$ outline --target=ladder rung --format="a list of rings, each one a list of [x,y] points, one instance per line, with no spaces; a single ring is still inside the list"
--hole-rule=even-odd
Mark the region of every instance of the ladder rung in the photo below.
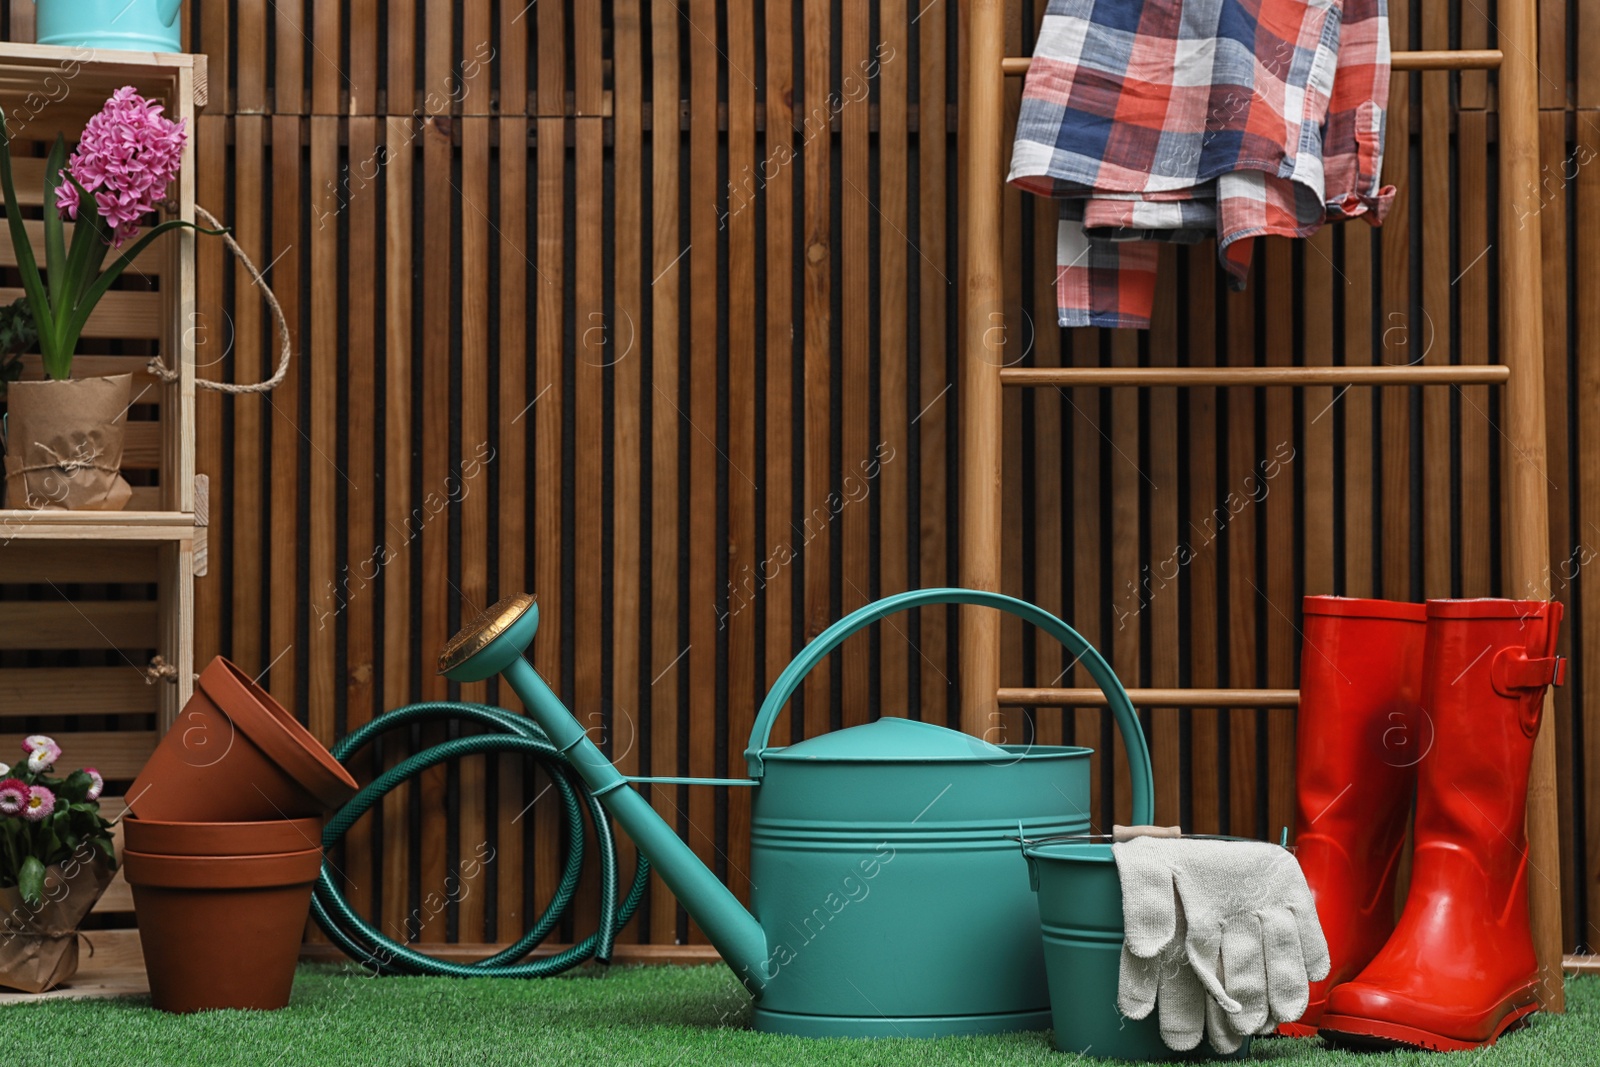
[[[1293,708],[1298,706],[1298,690],[1246,689],[1151,688],[1126,690],[1132,703],[1139,707],[1241,708]],[[998,689],[998,702],[1001,706],[1056,707],[1106,706],[1106,696],[1096,688],[1003,688]]]
[[[1005,367],[999,371],[1002,385],[1033,387],[1045,386],[1140,387],[1175,386],[1183,387],[1268,386],[1314,387],[1327,386],[1481,385],[1505,383],[1510,373],[1506,365],[1380,365],[1374,366],[1106,367]]]
[[[1503,52],[1497,49],[1471,50],[1400,51],[1392,53],[1391,68],[1396,71],[1439,71],[1488,69],[1498,69],[1502,62]],[[1007,57],[1002,60],[1002,69],[1006,76],[1024,75],[1029,69],[1031,57]]]

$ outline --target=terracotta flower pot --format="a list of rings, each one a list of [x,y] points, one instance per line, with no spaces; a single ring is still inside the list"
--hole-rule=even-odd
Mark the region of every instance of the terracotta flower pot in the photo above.
[[[343,804],[358,789],[355,781],[327,750],[273,698],[228,660],[217,656],[200,676],[196,690],[127,793],[131,809],[142,819],[177,822],[241,822],[319,817]]]
[[[155,821],[129,815],[123,822],[125,848],[140,853],[173,856],[210,856],[282,854],[320,847],[323,821],[320,817],[252,822],[189,822]]]
[[[126,851],[123,866],[132,891],[151,990],[152,1006],[162,1011],[181,1013],[228,1008],[276,1011],[288,1003],[314,881],[323,862],[320,848],[272,855],[176,856]]]

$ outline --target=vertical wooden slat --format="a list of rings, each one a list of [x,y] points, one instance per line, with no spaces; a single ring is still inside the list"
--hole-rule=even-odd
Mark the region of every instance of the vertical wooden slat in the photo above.
[[[499,109],[502,117],[531,114],[529,82],[529,35],[536,19],[532,14],[537,4],[502,3],[499,7],[499,27],[491,46],[495,49],[495,65],[499,78]],[[543,68],[546,56],[540,55],[539,66]]]
[[[1488,364],[1492,339],[1489,314],[1492,277],[1489,250],[1490,217],[1483,207],[1489,201],[1487,115],[1480,111],[1462,111],[1458,117],[1458,259],[1455,284],[1462,323],[1457,339],[1462,364]],[[1490,442],[1493,430],[1488,419],[1479,414],[1491,411],[1491,388],[1484,386],[1464,386],[1459,389],[1461,474],[1459,523],[1461,528],[1462,596],[1479,597],[1492,594],[1491,513],[1495,504],[1490,483]]]
[[[388,116],[409,116],[417,105],[415,81],[415,23],[416,15],[415,0],[403,0],[387,5],[388,31],[386,40],[387,60],[385,103]],[[547,7],[560,7],[557,5],[543,5]]]
[[[642,425],[642,384],[644,301],[646,236],[643,227],[643,107],[641,18],[642,0],[619,0],[613,7],[615,42],[612,61],[615,73],[615,282],[611,372],[614,383],[612,454],[613,495],[612,626],[610,634],[612,694],[609,753],[623,774],[638,774],[644,680],[640,673],[641,614],[645,607],[641,586]],[[619,863],[625,877],[634,870],[637,853],[625,834],[619,834]],[[627,941],[638,941],[639,924],[634,922],[624,936]]]
[[[1258,503],[1248,496],[1256,457],[1256,427],[1257,389],[1234,388],[1227,390],[1226,438],[1227,456],[1221,493],[1225,534],[1220,540],[1227,553],[1228,579],[1225,604],[1228,638],[1228,685],[1242,688],[1260,684],[1257,615],[1266,609],[1256,574],[1260,551]],[[1258,742],[1255,711],[1244,708],[1225,712],[1229,718],[1228,746],[1229,800],[1227,833],[1252,837],[1257,827]],[[1230,292],[1226,298],[1229,364],[1254,365],[1255,350],[1254,300],[1248,294]]]
[[[1119,606],[1101,647],[1109,651],[1111,664],[1125,685],[1140,678],[1142,631],[1149,597],[1143,584],[1141,541],[1141,493],[1159,494],[1164,488],[1152,480],[1141,464],[1139,421],[1141,390],[1125,388],[1110,390],[1110,422],[1103,447],[1109,449],[1110,541],[1108,552],[1115,602]],[[1126,749],[1119,730],[1110,749],[1097,746],[1104,772],[1112,777],[1115,801],[1114,822],[1126,824],[1131,817],[1132,796],[1126,766]],[[1109,330],[1113,366],[1136,366],[1139,361],[1139,336],[1135,331]]]
[[[309,579],[299,568],[301,490],[300,457],[307,445],[301,415],[301,381],[309,367],[303,362],[294,366],[283,384],[267,397],[271,406],[270,495],[271,518],[268,551],[271,580],[275,587],[297,589]],[[301,117],[279,112],[271,119],[272,229],[269,260],[277,256],[268,276],[297,340],[301,328],[301,260],[307,251],[301,225],[303,161]],[[299,707],[297,679],[304,649],[296,650],[300,598],[269,597],[268,645],[254,671],[270,671],[264,682],[279,702],[304,717],[306,709]],[[327,457],[316,456],[317,463],[328,463]]]
[[[1149,506],[1144,518],[1147,548],[1138,577],[1145,606],[1137,618],[1149,621],[1150,675],[1137,680],[1162,688],[1179,685],[1177,648],[1180,637],[1178,573],[1181,566],[1178,550],[1181,469],[1177,442],[1179,394],[1174,388],[1148,390],[1146,425],[1148,464],[1145,473]],[[1177,708],[1154,708],[1149,713],[1149,738],[1155,789],[1155,823],[1177,825],[1181,817],[1181,760],[1179,714]],[[1149,331],[1151,365],[1176,365],[1179,309],[1176,287],[1169,284],[1159,288]],[[1176,247],[1162,248],[1158,267],[1162,278],[1175,279],[1177,271]]]
[[[237,346],[236,325],[226,313],[224,282],[231,257],[221,240],[207,240],[196,244],[197,302],[186,328],[193,341],[196,378],[215,380],[227,377],[231,365],[228,358]],[[224,550],[223,540],[233,532],[219,520],[228,517],[224,505],[231,491],[223,461],[224,396],[220,393],[200,388],[196,396],[197,471],[209,480],[210,514],[216,517],[208,535],[216,538],[209,548],[219,562]],[[194,149],[197,156],[197,202],[215,211],[223,211],[231,177],[226,118],[220,115],[199,116]],[[222,585],[222,567],[213,562],[207,578],[195,581],[195,663],[203,665],[222,652],[223,607],[232,597]],[[249,400],[248,404],[259,408],[260,400]]]
[[[342,28],[343,4],[323,2],[312,5],[311,25],[305,28],[312,38],[311,62],[312,112],[316,114],[335,115],[348,112],[342,101],[347,89],[352,89],[349,76],[341,64],[343,52]],[[358,25],[352,20],[352,32],[358,32]],[[357,12],[353,9],[349,13],[354,16]],[[357,4],[363,0],[351,0]]]
[[[1413,339],[1409,353],[1412,360],[1433,365],[1450,363],[1452,343],[1449,284],[1454,276],[1450,260],[1451,228],[1449,73],[1427,72],[1410,77],[1420,77],[1422,98],[1420,198],[1418,202],[1422,220],[1422,317],[1427,333]],[[1422,588],[1424,597],[1450,596],[1453,575],[1451,485],[1450,420],[1451,392],[1446,389],[1422,389]],[[1420,42],[1425,49],[1449,47],[1448,11],[1443,4],[1423,4]]]
[[[1331,520],[1336,515],[1334,465],[1335,388],[1328,387],[1303,390],[1300,425],[1301,442],[1294,462],[1305,485],[1298,520],[1304,538],[1303,592],[1308,595],[1326,595],[1335,592],[1334,526]],[[1307,240],[1303,257],[1304,269],[1300,297],[1305,317],[1301,347],[1305,366],[1327,366],[1333,363],[1335,335],[1335,296],[1349,284],[1335,266],[1333,232],[1326,228]],[[1300,603],[1282,605],[1292,618],[1300,618]],[[1277,484],[1273,492],[1290,494],[1292,484]],[[1351,230],[1365,227],[1360,223]]]
[[[263,412],[270,410],[268,398],[244,397],[232,401],[233,412],[231,509],[232,519],[225,528],[232,543],[232,614],[236,620],[231,651],[232,657],[245,668],[263,666],[265,634],[260,625],[264,591],[260,579],[266,525],[260,518],[265,497],[263,490],[264,471]],[[269,245],[262,233],[264,119],[243,115],[235,120],[235,199],[242,206],[234,215],[237,242],[255,258]],[[234,308],[236,340],[231,369],[236,380],[260,380],[262,368],[260,303],[244,301]],[[246,290],[252,283],[244,265],[235,263],[234,291]]]
[[[843,578],[839,614],[848,613],[870,600],[871,545],[870,506],[849,501],[848,488],[857,483],[870,450],[871,326],[870,300],[844,300],[840,309],[842,332],[840,383],[841,395],[842,469],[837,476],[844,494],[840,506],[840,547]],[[868,90],[862,71],[870,51],[870,6],[852,3],[843,7],[841,64],[840,157],[841,174],[839,271],[844,292],[869,293],[872,256],[869,239],[873,202],[869,165],[868,107],[865,98],[851,103],[853,97]],[[863,636],[842,646],[842,719],[846,726],[867,720],[871,701],[867,638]],[[884,641],[894,640],[897,622],[882,627]]]
[[[383,598],[383,683],[386,700],[396,702],[414,699],[410,631],[413,621],[410,592],[416,542],[410,536],[412,447],[412,276],[410,270],[390,269],[385,276],[385,396],[384,489],[385,539],[392,538],[396,548],[381,576]],[[414,937],[415,928],[402,925],[409,907],[410,861],[414,846],[409,816],[411,787],[410,783],[386,795],[383,802],[382,927],[399,941]],[[414,165],[413,124],[409,117],[390,117],[385,127],[386,163],[383,173],[385,200],[385,263],[411,264],[413,251],[411,216]],[[405,745],[385,745],[385,765],[397,763]]]
[[[1102,624],[1107,593],[1116,594],[1112,583],[1104,579],[1110,553],[1101,533],[1102,502],[1101,451],[1105,446],[1100,414],[1100,391],[1092,388],[1076,388],[1059,392],[1071,410],[1072,439],[1071,443],[1073,544],[1073,619],[1075,628],[1094,648],[1105,648],[1106,629]],[[1109,832],[1115,813],[1104,809],[1102,782],[1106,762],[1100,731],[1102,716],[1098,708],[1073,709],[1073,743],[1094,748],[1098,754],[1091,765],[1091,828],[1096,832]],[[1073,365],[1094,365],[1101,333],[1097,328],[1071,331]],[[1080,662],[1074,666],[1072,686],[1095,684]],[[1110,626],[1115,627],[1116,612],[1112,612]]]
[[[680,231],[680,137],[668,136],[653,138],[651,306],[653,328],[651,362],[652,392],[650,403],[652,469],[649,524],[651,531],[651,653],[649,700],[652,727],[651,774],[676,775],[679,770],[679,683],[685,668],[679,622],[679,483],[678,446],[682,423],[677,404],[679,376],[680,296],[683,277],[684,236]],[[654,116],[677,113],[680,60],[677,34],[658,30],[680,18],[675,0],[652,0],[652,96]],[[651,875],[650,930],[653,942],[676,941],[678,904],[656,872]],[[655,811],[672,826],[678,826],[677,789],[660,785],[650,790]],[[541,67],[540,102],[543,107],[544,83]]]
[[[306,17],[306,0],[285,0],[272,6],[276,15],[275,36],[275,67],[272,86],[272,109],[275,115],[294,115],[305,113],[305,55],[312,27]]]
[[[1375,474],[1373,442],[1376,399],[1380,389],[1347,389],[1338,393],[1334,415],[1342,411],[1344,427],[1344,493],[1342,503],[1344,539],[1344,581],[1339,594],[1360,597],[1380,595],[1375,579],[1373,498]],[[1370,231],[1359,227],[1346,227],[1343,258],[1339,266],[1347,281],[1344,287],[1344,364],[1355,366],[1377,362],[1373,341],[1375,308],[1372,297],[1372,273],[1374,238]]]
[[[378,114],[381,87],[379,61],[378,0],[349,0],[349,45],[348,98],[347,113],[353,116],[369,116]],[[328,90],[322,86],[324,97]]]
[[[514,501],[527,499],[532,482],[528,461],[534,399],[529,389],[530,353],[528,315],[540,311],[537,299],[529,301],[530,283],[534,290],[544,285],[532,264],[528,208],[529,121],[521,115],[499,119],[499,193],[497,242],[499,271],[497,380],[498,419],[495,464],[499,497],[499,554],[494,558],[499,595],[535,590],[526,566],[529,555],[529,512]],[[523,928],[525,809],[533,795],[523,758],[507,756],[499,759],[498,838],[496,843],[497,939],[509,939]],[[520,711],[520,703],[507,685],[497,687],[498,702]]]
[[[383,324],[378,321],[378,196],[375,187],[367,186],[351,197],[349,204],[347,375],[344,410],[347,438],[346,486],[348,515],[347,556],[340,576],[346,620],[346,673],[343,681],[347,732],[366,724],[378,711],[382,680],[375,677],[376,648],[374,583],[388,556],[377,544],[389,542],[389,531],[379,534],[376,513],[382,443],[376,439],[379,392],[378,348]],[[372,819],[359,819],[347,837],[345,872],[352,905],[363,915],[371,915],[376,902],[371,874],[373,855]],[[349,125],[349,157],[357,162],[376,158],[379,142],[378,120],[366,116],[352,119]],[[363,782],[372,780],[375,771],[368,753],[352,771]]]
[[[461,365],[459,447],[450,477],[460,503],[460,578],[452,592],[465,619],[493,602],[489,576],[490,518],[486,462],[492,462],[489,324],[490,195],[490,118],[477,116],[462,119],[461,179],[458,194],[461,201]],[[473,756],[459,762],[458,858],[450,876],[459,880],[458,934],[462,941],[489,940],[486,925],[487,869],[476,863],[489,843],[486,803],[487,757]],[[486,684],[461,685],[460,699],[482,703],[488,696]]]
[[[496,35],[494,31],[493,10],[490,0],[468,0],[462,7],[462,38],[457,49],[461,74],[455,88],[461,101],[461,115],[493,115],[492,72],[491,61],[495,53]]]
[[[1264,522],[1265,583],[1261,608],[1265,641],[1263,678],[1269,687],[1290,687],[1294,681],[1298,609],[1294,599],[1296,544],[1294,487],[1297,466],[1294,450],[1296,397],[1290,389],[1266,389],[1263,449],[1253,456],[1255,492]],[[1298,361],[1293,316],[1295,289],[1291,246],[1286,239],[1270,238],[1258,243],[1256,254],[1264,258],[1267,280],[1261,299],[1265,306],[1264,342],[1267,364],[1284,365]],[[1265,719],[1265,736],[1258,739],[1265,748],[1266,797],[1265,830],[1270,839],[1294,822],[1295,726],[1293,716],[1271,711],[1257,714],[1258,734],[1261,719]]]
[[[207,116],[224,117],[233,114],[236,106],[230,75],[236,64],[243,62],[229,50],[230,27],[240,21],[233,5],[214,5],[203,12],[201,32],[197,43],[191,39],[188,43],[189,48],[205,53],[208,59],[207,82]]]
[[[690,273],[689,394],[683,416],[689,428],[688,512],[689,526],[687,607],[690,639],[688,657],[691,708],[709,709],[715,706],[717,653],[717,471],[724,461],[717,447],[719,357],[717,280],[719,235],[715,200],[705,195],[690,195],[688,268]],[[719,50],[715,6],[710,0],[694,0],[688,5],[690,78],[689,181],[691,190],[714,190],[717,180]],[[689,840],[708,867],[718,863],[712,792],[704,788],[689,791]],[[714,777],[717,722],[714,713],[692,714],[688,733],[690,775]]]
[[[948,327],[950,322],[949,236],[946,232],[948,145],[946,137],[923,135],[923,131],[945,131],[948,120],[946,94],[951,74],[945,63],[948,11],[942,6],[920,11],[914,22],[918,37],[918,247],[919,332],[917,413],[912,424],[916,432],[920,470],[919,565],[920,585],[927,587],[951,583],[948,566],[950,516],[946,457],[951,441],[956,388],[949,371]],[[919,682],[922,719],[943,725],[949,722],[953,665],[946,663],[951,611],[927,608],[918,613],[918,632],[922,651]]]
[[[743,774],[738,759],[747,742],[759,695],[755,676],[757,611],[753,603],[760,565],[756,535],[757,488],[755,394],[757,351],[757,303],[761,296],[752,284],[729,284],[727,313],[727,386],[726,561],[729,601],[722,609],[725,627],[728,765],[718,767],[716,774]],[[755,64],[756,50],[753,4],[739,4],[728,7],[727,39],[728,169],[731,180],[762,167],[757,153]],[[758,213],[746,200],[755,190],[741,187],[738,193],[730,186],[725,207],[728,275],[730,279],[755,278]],[[749,891],[750,791],[735,788],[722,798],[727,807],[727,879],[741,893]]]
[[[831,490],[831,273],[834,256],[830,246],[830,206],[829,183],[832,137],[827,124],[830,69],[830,5],[824,0],[803,0],[803,107],[806,113],[803,176],[804,200],[804,261],[802,327],[804,334],[804,456],[801,506],[804,543],[804,636],[807,641],[825,629],[831,620],[829,564],[833,542],[828,495]],[[830,688],[833,660],[820,663],[808,676],[803,688],[805,734],[812,737],[828,729]]]
[[[1412,306],[1410,245],[1411,207],[1417,196],[1409,163],[1409,140],[1412,123],[1409,75],[1391,81],[1387,144],[1394,147],[1384,154],[1383,181],[1398,188],[1380,235],[1382,284],[1381,359],[1390,364],[1421,362],[1430,331],[1430,309]],[[1382,583],[1377,595],[1396,600],[1412,600],[1411,557],[1411,388],[1380,389],[1382,449],[1376,465],[1382,493]],[[1411,48],[1409,9],[1403,4],[1390,9],[1391,35],[1395,49]]]
[[[266,39],[266,5],[246,4],[233,9],[238,40],[245,43],[237,52],[235,106],[240,114],[259,114],[267,109],[266,85],[267,81],[266,61],[267,51],[263,46],[252,46],[252,42],[264,43]]]
[[[543,116],[559,116],[567,114],[566,95],[566,5],[541,3],[534,7],[537,20],[537,83],[536,114]],[[679,20],[684,17],[681,9],[674,5],[669,11],[660,13],[652,20],[662,36],[677,36]],[[670,97],[673,102],[672,114],[676,114],[677,92]]]
[[[351,480],[339,464],[338,438],[341,407],[348,406],[348,399],[341,396],[338,275],[341,269],[337,224],[325,214],[336,195],[339,160],[338,119],[328,116],[310,118],[310,186],[325,202],[312,210],[310,234],[311,327],[307,349],[314,356],[308,360],[310,421],[305,428],[311,455],[306,499],[309,505],[309,555],[305,578],[313,607],[308,646],[304,651],[307,680],[305,715],[311,733],[326,746],[336,739],[339,704],[336,654],[338,630],[346,625],[338,580],[338,498],[340,488]],[[313,929],[312,939],[325,939],[320,929]],[[327,615],[314,609],[321,599]]]
[[[598,4],[574,6],[575,68],[579,117],[572,122],[575,146],[572,172],[575,180],[574,305],[578,343],[573,369],[574,427],[572,445],[575,484],[600,487],[604,481],[605,380],[617,356],[615,346],[622,325],[607,313],[604,244],[604,129],[597,112],[603,74]],[[594,739],[604,741],[607,716],[614,710],[603,705],[604,586],[603,513],[600,492],[568,492],[564,498],[573,501],[574,540],[572,558],[574,578],[571,618],[574,705]],[[577,901],[574,917],[588,929],[596,895],[591,891]]]
[[[1190,545],[1193,560],[1188,567],[1190,609],[1186,620],[1190,636],[1191,684],[1197,687],[1214,687],[1219,679],[1218,600],[1224,593],[1219,587],[1219,547],[1215,531],[1215,511],[1223,495],[1218,486],[1217,457],[1217,389],[1202,388],[1187,390],[1189,423],[1187,446],[1190,507],[1184,542]],[[1221,834],[1224,824],[1221,769],[1225,756],[1221,748],[1221,709],[1194,709],[1189,712],[1191,727],[1191,832]],[[1208,366],[1217,364],[1215,249],[1207,243],[1185,252],[1189,269],[1189,329],[1191,365]]]
[[[421,321],[421,389],[426,402],[418,406],[421,426],[420,472],[423,514],[416,540],[421,571],[421,614],[414,628],[426,663],[449,637],[448,614],[457,598],[450,558],[450,525],[447,513],[428,502],[447,499],[451,469],[450,426],[459,397],[452,391],[453,331],[450,300],[437,298],[452,290],[452,202],[457,196],[452,179],[452,120],[437,113],[426,120],[421,134],[422,236],[420,275],[423,291],[433,297],[423,303]],[[418,833],[419,885],[423,899],[446,893],[448,830],[443,811],[430,804],[424,808]],[[420,928],[422,941],[445,941],[447,924],[444,909],[424,908]],[[449,787],[450,769],[441,765],[424,772],[417,780],[428,796],[444,797]],[[421,699],[445,699],[448,693],[447,682],[432,670],[421,671]],[[443,726],[428,726],[421,732],[424,744],[438,743],[445,737]],[[429,52],[434,53],[434,27],[430,26]],[[436,3],[429,3],[429,21],[434,23]]]
[[[564,290],[567,283],[564,252],[566,121],[541,118],[536,125],[537,147],[535,293],[535,360],[528,417],[533,423],[534,442],[532,510],[533,519],[533,587],[540,600],[541,616],[551,622],[540,627],[533,645],[533,661],[556,693],[564,692],[561,628],[558,623],[565,608],[562,583],[563,525],[563,437],[565,358]],[[546,901],[557,885],[559,857],[554,805],[546,803],[524,811],[522,818],[534,820],[533,898]],[[527,803],[533,804],[544,783],[538,782]]]
[[[910,61],[906,0],[884,0],[880,7],[880,36],[867,55],[868,72],[876,73],[880,115],[878,136],[879,180],[876,200],[880,216],[879,283],[879,434],[870,443],[866,469],[856,472],[879,498],[880,527],[875,538],[879,562],[879,596],[912,588],[908,557],[909,536],[916,531],[909,509],[909,419],[915,412],[908,412],[908,262],[915,253],[910,244],[908,148]],[[906,696],[916,654],[910,622],[902,615],[883,628],[880,676],[874,705],[883,711],[910,714]]]
[[[764,690],[769,690],[790,660],[798,643],[794,628],[796,556],[804,537],[794,526],[795,487],[793,478],[794,418],[798,406],[794,394],[795,138],[796,128],[792,0],[767,0],[765,14],[766,121],[763,159],[767,162],[762,187],[766,224],[765,360],[766,382],[762,426],[766,447],[765,469],[761,473],[765,528],[761,569],[764,608],[765,644],[761,651]],[[790,736],[791,722],[784,713],[772,732],[778,743]]]

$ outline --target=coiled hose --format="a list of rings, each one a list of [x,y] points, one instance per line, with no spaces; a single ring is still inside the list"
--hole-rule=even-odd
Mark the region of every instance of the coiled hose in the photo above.
[[[340,890],[341,875],[325,860],[314,891],[311,914],[324,932],[351,957],[379,973],[463,977],[542,977],[560,973],[591,958],[608,963],[616,936],[638,907],[648,880],[648,863],[641,853],[631,888],[621,901],[615,838],[606,812],[532,719],[498,707],[474,703],[426,702],[400,707],[382,715],[341,739],[331,752],[343,764],[379,734],[409,725],[452,719],[487,727],[491,732],[450,739],[408,757],[361,789],[325,826],[322,847],[332,850],[356,821],[399,784],[440,763],[465,756],[494,753],[519,753],[532,758],[547,770],[562,804],[566,863],[556,892],[546,910],[515,944],[486,959],[465,963],[436,959],[382,933],[354,911]],[[585,807],[595,832],[602,872],[599,930],[559,954],[532,960],[524,959],[550,932],[566,912],[578,886],[584,855]]]

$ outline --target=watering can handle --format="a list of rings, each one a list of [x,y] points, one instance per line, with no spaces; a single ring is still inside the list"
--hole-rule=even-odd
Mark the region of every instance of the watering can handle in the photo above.
[[[162,24],[169,27],[173,25],[181,8],[182,0],[158,0],[158,13]]]
[[[899,593],[866,605],[837,621],[808,644],[780,675],[757,713],[746,755],[750,776],[759,779],[764,775],[764,757],[773,723],[810,671],[851,634],[893,613],[929,605],[962,604],[996,608],[1032,624],[1056,639],[1085,667],[1106,697],[1124,742],[1131,775],[1133,803],[1132,819],[1135,824],[1147,824],[1153,817],[1153,786],[1149,753],[1138,718],[1122,684],[1097,650],[1068,624],[1036,605],[992,592],[958,588],[932,588]]]

